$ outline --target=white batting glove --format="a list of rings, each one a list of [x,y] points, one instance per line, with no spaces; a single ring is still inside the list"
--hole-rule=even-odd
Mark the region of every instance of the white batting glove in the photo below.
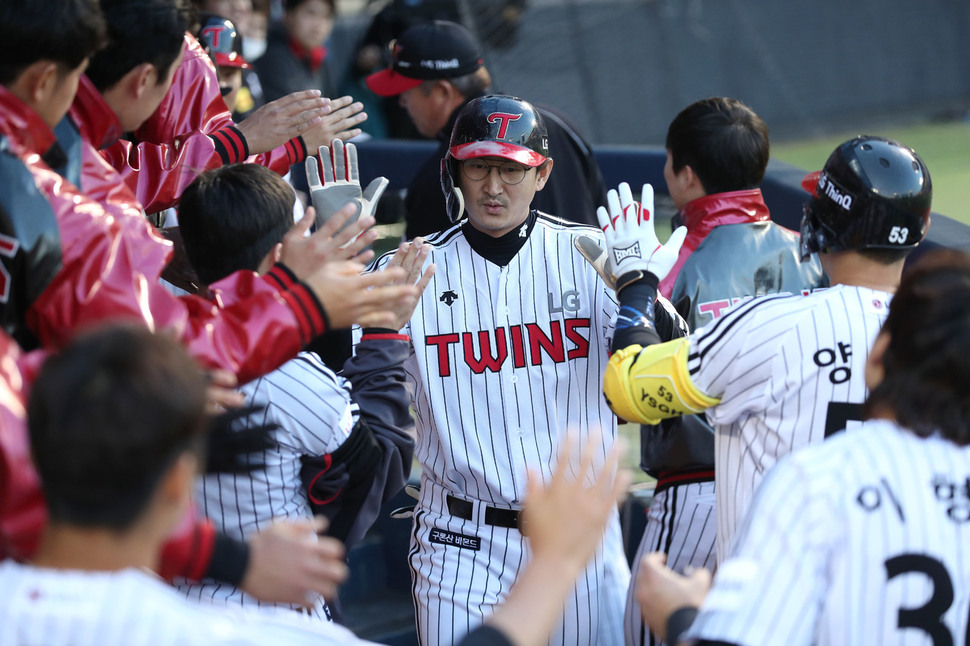
[[[617,190],[609,190],[607,197],[610,212],[600,206],[597,211],[598,221],[605,234],[609,258],[607,266],[615,281],[618,292],[624,287],[647,273],[653,274],[660,280],[666,277],[676,262],[687,232],[687,228],[682,226],[673,232],[665,244],[660,244],[655,231],[654,193],[651,184],[643,184],[640,204],[635,203],[628,183],[621,183]]]
[[[307,178],[312,203],[316,212],[316,223],[317,229],[331,218],[337,211],[349,202],[354,202],[357,207],[356,213],[348,220],[347,224],[354,222],[362,215],[372,215],[381,196],[388,184],[388,180],[383,177],[376,178],[362,191],[360,186],[356,148],[353,143],[345,143],[339,139],[333,139],[331,149],[326,146],[319,146],[319,156],[323,163],[322,183],[316,158],[312,156],[307,158]]]

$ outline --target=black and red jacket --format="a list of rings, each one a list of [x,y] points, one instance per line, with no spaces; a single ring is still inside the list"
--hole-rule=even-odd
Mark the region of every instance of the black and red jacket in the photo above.
[[[106,145],[95,142],[107,161],[118,171],[147,213],[155,213],[175,205],[186,186],[205,170],[247,160],[267,167],[282,176],[289,172],[290,166],[305,160],[308,151],[300,136],[269,152],[251,156],[245,137],[236,127],[222,98],[215,66],[195,37],[187,32],[182,62],[176,70],[171,87],[154,113],[134,134],[135,143],[116,138]]]

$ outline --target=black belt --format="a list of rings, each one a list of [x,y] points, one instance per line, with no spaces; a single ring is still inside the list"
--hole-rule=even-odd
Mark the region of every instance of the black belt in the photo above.
[[[519,510],[492,507],[486,505],[484,522],[488,525],[517,529],[519,528]],[[449,514],[467,520],[473,520],[474,503],[447,494],[446,499]]]

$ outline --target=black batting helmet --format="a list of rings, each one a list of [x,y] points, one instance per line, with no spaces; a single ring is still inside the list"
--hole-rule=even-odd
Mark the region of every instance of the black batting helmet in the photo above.
[[[548,159],[548,140],[546,128],[541,115],[530,103],[517,97],[501,95],[488,95],[471,100],[460,112],[452,131],[448,152],[441,165],[441,181],[449,216],[453,222],[460,218],[462,211],[460,192],[454,187],[458,177],[455,161],[481,157],[499,157],[531,167],[539,166]]]
[[[801,247],[803,258],[814,252],[869,249],[905,249],[915,247],[925,236],[928,226],[932,195],[931,179],[925,163],[913,150],[895,141],[876,136],[860,136],[843,143],[831,154],[822,170],[806,177],[802,185],[813,195],[804,208],[801,230]]]

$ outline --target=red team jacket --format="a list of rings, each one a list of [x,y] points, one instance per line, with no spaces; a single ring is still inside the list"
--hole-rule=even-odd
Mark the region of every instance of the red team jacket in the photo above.
[[[116,138],[107,147],[95,142],[111,165],[118,170],[147,213],[154,213],[175,205],[184,188],[203,171],[228,164],[248,160],[267,167],[281,175],[287,173],[291,165],[303,161],[308,154],[302,138],[298,137],[269,152],[250,157],[245,138],[235,125],[221,95],[215,66],[196,39],[187,32],[182,63],[176,70],[171,87],[157,110],[134,134],[138,144]]]
[[[171,255],[171,245],[156,234],[145,218],[133,194],[88,141],[83,144],[83,174],[100,180],[92,190],[100,191],[106,207],[89,199],[49,167],[40,156],[55,145],[54,134],[35,112],[6,89],[0,87],[0,131],[10,152],[24,163],[38,191],[46,197],[55,215],[60,239],[61,269],[25,313],[27,326],[43,347],[56,347],[68,341],[77,330],[100,321],[124,319],[141,321],[152,329],[167,329],[183,340],[192,355],[205,365],[231,370],[242,382],[269,371],[296,354],[303,344],[324,330],[324,313],[314,296],[279,265],[264,280],[251,272],[238,272],[213,286],[213,302],[195,297],[173,297],[157,280]],[[210,524],[184,523],[180,537],[165,549],[165,573],[197,578],[206,568],[215,536]],[[4,510],[2,531],[14,526],[21,535],[37,537],[46,517],[39,491],[12,485],[0,481],[0,509]],[[94,140],[104,140],[119,130],[112,111],[85,110],[96,105],[86,86],[85,95],[76,106],[81,131]],[[6,432],[2,460],[12,459],[20,465],[7,473],[10,482],[29,483],[35,479],[17,458],[24,442]],[[6,440],[10,440],[11,454],[7,454]]]
[[[238,272],[212,286],[214,301],[191,296],[173,297],[157,280],[172,255],[172,248],[146,220],[137,199],[118,174],[99,153],[93,142],[103,142],[119,129],[115,115],[84,76],[69,115],[82,137],[82,193],[100,204],[100,210],[111,218],[94,217],[73,207],[73,187],[63,182],[60,191],[44,190],[54,206],[61,229],[65,274],[72,263],[95,264],[96,273],[84,272],[100,285],[112,281],[113,291],[102,295],[107,301],[90,317],[96,320],[111,317],[140,317],[154,329],[170,329],[185,342],[191,354],[208,367],[220,367],[234,372],[242,383],[271,371],[296,354],[312,338],[324,331],[322,308],[306,287],[296,281],[279,265],[264,280],[251,272]],[[80,229],[65,231],[64,222],[80,220]],[[77,259],[72,252],[80,246],[88,252]],[[76,327],[66,320],[66,331]],[[85,315],[83,303],[77,314]],[[119,256],[114,247],[126,252]]]
[[[34,553],[38,545],[40,530],[46,521],[46,509],[38,477],[31,461],[29,443],[26,431],[26,397],[25,388],[35,370],[31,365],[39,362],[43,354],[42,350],[25,356],[11,337],[0,331],[0,441],[0,525],[0,559],[8,557],[23,559]]]

